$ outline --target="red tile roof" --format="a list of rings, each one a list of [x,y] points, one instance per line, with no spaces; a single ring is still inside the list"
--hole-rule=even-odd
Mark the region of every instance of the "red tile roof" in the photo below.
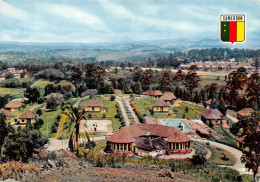
[[[177,99],[175,95],[173,93],[169,92],[166,92],[159,98],[162,99],[165,101],[177,100],[175,99]]]
[[[255,111],[251,108],[245,108],[241,110],[236,113],[242,116],[246,116],[252,113],[253,112]]]
[[[170,107],[170,105],[160,98],[161,99],[159,99],[152,104],[152,107]]]
[[[212,99],[210,99],[205,102],[207,105],[211,105]]]
[[[38,115],[29,110],[28,110],[25,112],[21,115],[20,115],[18,119],[35,119],[37,116]]]
[[[217,109],[209,109],[207,110],[203,113],[201,114],[204,118],[209,119],[213,119],[211,120],[216,119],[223,119],[223,114]]]
[[[0,114],[3,114],[8,117],[12,115],[11,114],[7,109],[6,111],[3,107],[1,110],[0,108]]]
[[[5,108],[18,108],[22,106],[23,105],[22,102],[18,101],[10,101],[9,103],[5,105]]]
[[[110,136],[107,140],[107,141],[115,143],[132,143],[136,137],[143,136],[147,131],[148,130],[152,136],[160,136],[164,138],[168,138],[165,140],[168,142],[172,142],[176,143],[181,142],[186,142],[190,141],[190,138],[181,132],[181,131],[174,127],[162,125],[154,124],[142,124],[138,125],[133,125],[124,127],[119,130]]]
[[[162,92],[158,90],[149,90],[147,91],[142,93],[143,95],[156,96],[161,96],[162,94]]]
[[[85,102],[84,107],[96,107],[94,106],[98,107],[102,107],[102,103],[94,99],[89,100],[86,104]]]

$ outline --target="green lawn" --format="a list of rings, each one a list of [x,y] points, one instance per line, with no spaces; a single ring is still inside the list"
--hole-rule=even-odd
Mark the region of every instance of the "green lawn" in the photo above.
[[[188,104],[184,102],[180,103],[180,107],[175,107],[174,110],[173,114],[170,116],[169,117],[167,113],[154,113],[152,116],[149,111],[150,110],[152,109],[152,103],[154,103],[157,99],[158,98],[150,97],[142,97],[144,98],[139,98],[134,100],[134,102],[137,108],[141,113],[143,115],[149,116],[155,118],[164,118],[168,117],[175,118],[181,118],[185,117],[189,119],[192,119],[198,117],[196,116],[200,116],[200,114],[204,112],[204,109],[202,109],[202,106],[192,105]],[[189,109],[189,110],[186,114],[185,109],[187,106]]]
[[[220,148],[218,148],[212,145],[209,145],[208,148],[210,149],[211,153],[210,161],[213,163],[217,164],[218,165],[224,165],[233,166],[235,163],[235,159],[232,154],[227,151]],[[227,156],[224,158],[222,157]]]
[[[39,81],[35,84],[33,85],[36,87],[44,87],[49,84],[52,83],[54,83],[47,80],[41,80]]]
[[[19,94],[17,93],[22,92],[23,95],[23,90],[26,90],[23,88],[12,88],[0,87],[0,93],[3,95],[9,94],[12,95]]]
[[[41,116],[39,117],[43,119],[44,123],[40,130],[44,136],[47,136],[47,132],[48,134],[48,137],[52,137],[56,136],[56,133],[51,133],[51,128],[53,124],[56,120],[56,118],[60,113],[61,115],[62,111],[60,107],[58,108],[57,109],[53,111],[49,110],[45,110]],[[48,132],[47,131],[47,125],[48,127]]]

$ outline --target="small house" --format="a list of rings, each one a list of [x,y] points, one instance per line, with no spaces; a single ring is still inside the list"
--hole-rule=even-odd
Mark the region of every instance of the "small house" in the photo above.
[[[9,103],[5,105],[5,109],[7,110],[16,111],[21,109],[24,105],[21,101],[10,101]]]
[[[89,89],[87,90],[83,92],[82,92],[80,96],[82,97],[89,96],[93,96],[98,94],[98,90],[96,89]]]
[[[244,116],[247,116],[254,112],[255,111],[251,108],[245,108],[237,112],[237,118]]]
[[[170,105],[163,100],[162,99],[158,99],[157,101],[152,104],[153,112],[169,112],[170,108]]]
[[[142,95],[146,95],[158,98],[161,96],[162,96],[162,92],[158,90],[149,90],[147,91],[142,93]]]
[[[114,94],[119,94],[117,95],[122,94],[122,90],[118,89],[114,89]]]
[[[84,104],[84,109],[85,107],[86,112],[101,112],[102,104],[102,103],[94,99],[90,99],[87,103]]]
[[[234,138],[237,142],[237,147],[241,149],[246,149],[244,150],[249,151],[249,147],[245,144],[244,139],[245,141],[245,136],[241,137],[234,137]]]
[[[222,123],[223,118],[223,114],[217,109],[208,109],[203,113],[201,114],[201,118],[203,122],[209,125],[221,125]]]
[[[175,95],[173,93],[169,92],[165,92],[160,98],[161,99],[168,103],[169,104],[173,104],[177,99]]]
[[[26,125],[29,121],[29,123],[34,124],[36,122],[38,115],[34,113],[30,110],[27,110],[27,111],[23,113],[23,114],[18,117],[18,119],[16,119],[16,122],[21,125]]]

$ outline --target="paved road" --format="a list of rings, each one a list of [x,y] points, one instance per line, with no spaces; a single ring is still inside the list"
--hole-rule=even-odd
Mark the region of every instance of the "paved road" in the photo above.
[[[211,143],[210,144],[223,149],[231,153],[234,157],[236,162],[235,162],[234,166],[231,166],[231,168],[235,169],[241,172],[247,171],[246,170],[244,164],[241,163],[240,159],[242,155],[242,152],[239,150],[229,146],[219,143],[213,141],[197,139],[191,139],[191,140],[205,143],[207,142]]]

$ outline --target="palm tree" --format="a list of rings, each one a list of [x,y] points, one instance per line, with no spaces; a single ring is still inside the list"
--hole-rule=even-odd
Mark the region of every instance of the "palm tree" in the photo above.
[[[79,132],[80,122],[85,116],[86,112],[84,108],[81,110],[77,107],[70,106],[65,114],[70,120],[70,124],[67,130],[74,124],[74,129],[70,136],[69,141],[69,147],[71,151],[74,151],[76,148],[76,154],[79,155],[79,142],[80,136]],[[88,142],[90,142],[90,138],[87,131],[85,131]]]

